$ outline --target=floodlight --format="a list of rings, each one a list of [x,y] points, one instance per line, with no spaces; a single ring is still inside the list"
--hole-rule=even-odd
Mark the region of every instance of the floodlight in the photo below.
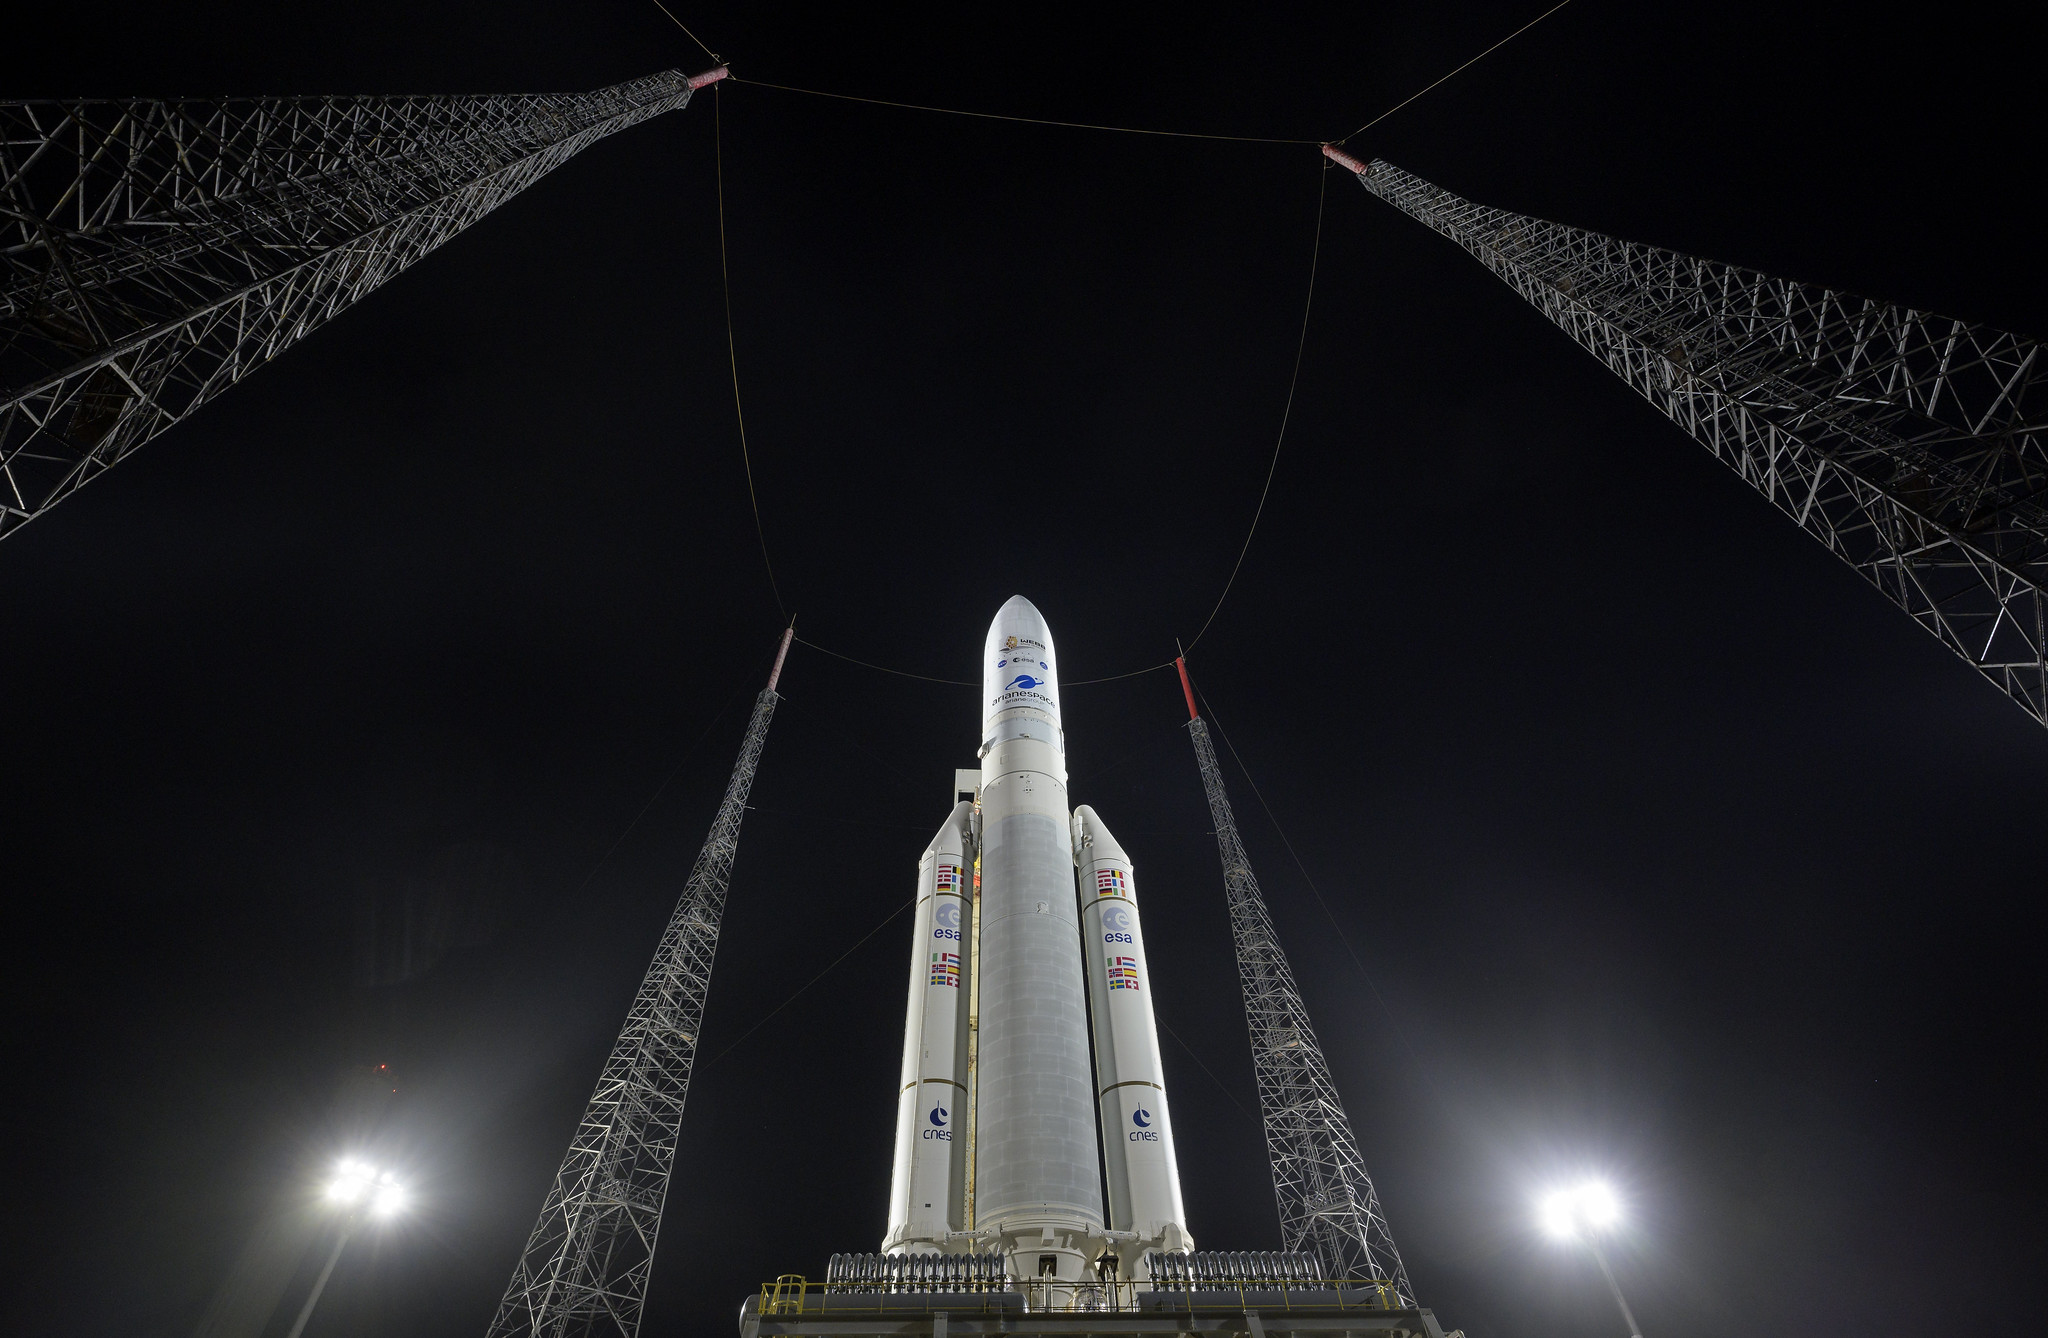
[[[1567,1238],[1577,1234],[1576,1212],[1571,1191],[1555,1191],[1545,1196],[1539,1206],[1539,1218],[1546,1233],[1559,1238]]]
[[[343,1160],[337,1167],[335,1178],[329,1184],[326,1192],[328,1198],[338,1203],[351,1204],[361,1201],[370,1191],[376,1178],[372,1168],[354,1160]]]
[[[1610,1227],[1620,1219],[1620,1204],[1611,1187],[1601,1181],[1589,1181],[1571,1188],[1556,1190],[1546,1195],[1539,1203],[1539,1220],[1547,1233],[1560,1238],[1578,1237],[1588,1231]]]
[[[1538,1217],[1545,1231],[1553,1237],[1581,1242],[1597,1262],[1633,1338],[1641,1338],[1641,1332],[1598,1239],[1601,1231],[1616,1224],[1621,1218],[1621,1207],[1617,1196],[1609,1185],[1599,1180],[1590,1180],[1573,1187],[1552,1190],[1538,1202]]]

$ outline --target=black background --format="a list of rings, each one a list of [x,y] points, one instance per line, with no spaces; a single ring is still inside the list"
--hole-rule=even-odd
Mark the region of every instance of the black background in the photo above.
[[[10,1076],[6,1323],[16,1332],[179,1334],[274,1273],[281,1333],[323,1252],[316,1186],[352,1150],[400,1168],[418,1202],[404,1222],[351,1245],[308,1334],[480,1334],[711,812],[782,620],[763,572],[734,425],[720,296],[711,96],[598,145],[2,547]],[[1331,173],[1316,298],[1294,418],[1256,543],[1193,668],[1327,903],[1327,916],[1237,770],[1238,812],[1416,1285],[1450,1328],[1528,1338],[1622,1331],[1588,1259],[1537,1234],[1531,1204],[1546,1186],[1601,1173],[1627,1202],[1616,1267],[1651,1335],[1854,1333],[1942,1316],[2013,1329],[2038,1307],[2042,730],[1451,245]],[[1000,600],[1024,592],[1049,615],[1071,680],[1155,665],[1202,626],[1242,542],[1275,441],[1307,279],[1323,162],[1313,148],[1121,136],[855,106],[738,84],[720,91],[738,361],[769,552],[804,637],[865,661],[965,680]],[[2046,332],[2032,56],[2007,7],[1637,6],[1582,0],[1353,143],[1481,201],[2033,333]],[[977,735],[975,692],[884,675],[798,647],[748,819],[644,1331],[724,1336],[746,1291],[880,1240],[900,1039],[905,922],[890,924],[728,1054],[719,1054],[897,907]],[[948,106],[1219,133],[1338,136],[1523,23],[1535,5],[909,11],[765,4],[684,13],[742,76]],[[72,7],[0,54],[9,94],[576,90],[706,59],[650,4]],[[1212,841],[1170,674],[1067,691],[1074,798],[1094,804],[1138,860],[1193,1231],[1208,1248],[1278,1247]]]

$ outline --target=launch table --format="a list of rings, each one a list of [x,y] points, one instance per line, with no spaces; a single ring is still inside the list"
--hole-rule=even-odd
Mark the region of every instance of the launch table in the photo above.
[[[1283,1295],[1262,1289],[1255,1305],[1231,1291],[1194,1292],[1148,1291],[1124,1299],[1120,1308],[1027,1309],[1027,1296],[1014,1289],[975,1293],[891,1294],[826,1293],[815,1284],[769,1284],[742,1305],[739,1338],[1030,1338],[1104,1338],[1108,1336],[1176,1333],[1267,1338],[1296,1334],[1318,1338],[1462,1338],[1462,1333],[1445,1334],[1429,1309],[1384,1307],[1374,1292],[1364,1288],[1304,1289]]]

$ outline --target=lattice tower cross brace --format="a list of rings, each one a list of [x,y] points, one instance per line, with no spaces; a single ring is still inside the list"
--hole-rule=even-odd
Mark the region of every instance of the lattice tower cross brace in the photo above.
[[[665,1197],[673,1170],[679,1128],[700,1037],[705,1002],[744,811],[775,707],[777,683],[794,629],[784,631],[766,687],[759,695],[720,807],[564,1158],[488,1332],[492,1338],[564,1338],[568,1335],[634,1338],[639,1328]]]
[[[1355,175],[1365,189],[1461,246],[2026,711],[2048,726],[2048,361],[2037,342],[1999,330],[1475,204],[1381,160],[1366,163],[1328,145],[1324,154]]]
[[[1176,660],[1190,716],[1189,731],[1215,827],[1285,1251],[1315,1253],[1327,1277],[1381,1279],[1391,1284],[1405,1307],[1415,1305],[1414,1293],[1290,967],[1281,947],[1239,833],[1207,727],[1197,709],[1183,660]]]

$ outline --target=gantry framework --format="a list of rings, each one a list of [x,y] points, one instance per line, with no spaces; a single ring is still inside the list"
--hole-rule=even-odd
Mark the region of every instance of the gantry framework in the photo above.
[[[1460,245],[2025,709],[2036,721],[2048,725],[2048,423],[2040,344],[1994,328],[1866,299],[1472,203],[1381,160],[1365,163],[1326,147],[1369,191]]]
[[[1285,1252],[1315,1253],[1327,1278],[1381,1278],[1393,1284],[1402,1306],[1415,1305],[1415,1295],[1286,956],[1281,947],[1251,863],[1241,841],[1206,721],[1199,716],[1190,690],[1188,727],[1213,821],[1222,869]]]
[[[720,807],[563,1160],[489,1330],[490,1338],[634,1338],[638,1331],[702,1023],[704,1007],[746,803],[779,697],[775,689],[792,634],[785,631],[767,686],[757,699]]]
[[[724,76],[723,68],[693,77],[670,71],[586,94],[552,95],[25,101],[0,103],[0,535],[15,531],[597,139],[688,103],[694,89]]]

